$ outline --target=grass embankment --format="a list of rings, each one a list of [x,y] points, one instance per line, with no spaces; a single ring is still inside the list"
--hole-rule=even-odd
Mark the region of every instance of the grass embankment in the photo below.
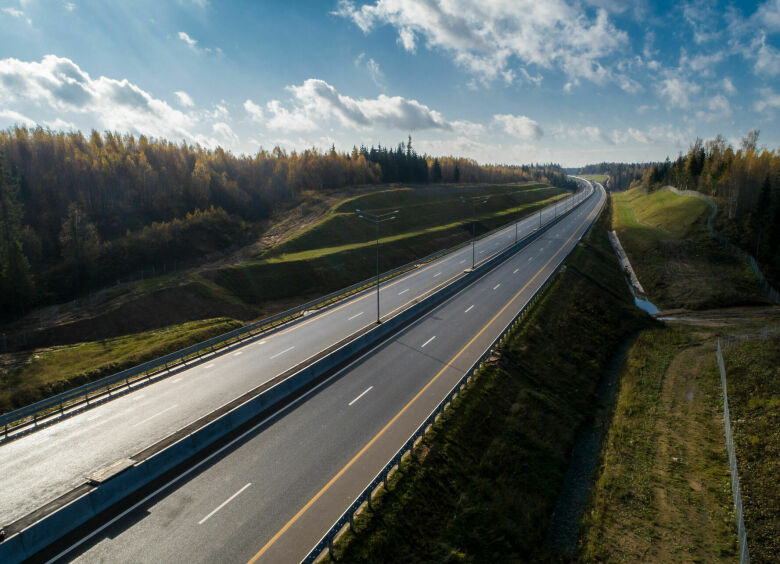
[[[271,239],[281,242],[261,253],[269,259],[237,267],[217,270],[216,282],[206,273],[174,273],[137,283],[130,293],[108,303],[93,314],[36,331],[31,340],[37,351],[0,356],[0,412],[19,407],[232,329],[245,320],[290,308],[309,297],[321,295],[369,277],[374,272],[373,227],[356,218],[350,210],[356,207],[380,211],[386,206],[402,210],[391,239],[382,242],[383,270],[466,240],[471,224],[445,224],[470,213],[470,207],[460,202],[459,194],[489,196],[488,204],[480,209],[478,234],[526,214],[568,194],[561,189],[539,184],[498,186],[429,187],[381,190],[344,198],[334,203],[319,223],[291,212],[285,221],[290,224]],[[357,239],[360,247],[348,250],[340,242]],[[288,260],[290,249],[298,253],[295,260]],[[41,349],[42,344],[68,345]],[[421,231],[423,226],[432,227],[432,232]]]
[[[580,174],[576,175],[582,178],[603,184],[607,180],[608,176],[607,174]]]
[[[387,270],[410,262],[434,252],[470,240],[472,205],[461,203],[460,196],[489,196],[487,203],[477,208],[476,231],[478,235],[518,218],[526,216],[567,195],[565,191],[554,187],[536,184],[517,186],[495,186],[460,188],[406,188],[381,191],[350,199],[335,206],[323,220],[291,239],[263,253],[258,261],[219,270],[211,275],[214,281],[234,295],[251,304],[294,296],[321,295],[370,277],[375,271],[375,227],[355,216],[355,207],[378,214],[399,209],[396,220],[383,223],[380,228],[381,270]]]
[[[712,331],[696,328],[667,328],[644,331],[629,351],[621,376],[617,402],[602,454],[602,465],[592,492],[590,506],[585,518],[581,557],[585,562],[733,562],[736,552],[736,533],[724,436],[719,379]]]
[[[737,463],[744,509],[744,518],[751,560],[755,563],[775,562],[780,552],[780,338],[776,337],[766,341],[758,341],[736,345],[724,350],[730,413],[736,448]]]
[[[186,323],[152,331],[93,342],[88,342],[45,350],[3,356],[3,364],[0,368],[0,412],[6,412],[141,363],[226,332],[241,325],[237,320],[218,318]]]
[[[540,302],[502,348],[497,360],[484,366],[466,393],[455,402],[456,408],[429,433],[416,460],[410,460],[392,482],[390,491],[380,494],[374,512],[364,512],[356,521],[359,534],[347,533],[337,547],[343,562],[492,562],[523,561],[541,556],[546,529],[567,469],[569,455],[578,428],[590,417],[595,389],[605,367],[619,341],[649,321],[632,306],[632,300],[606,234],[610,213],[605,212],[593,232],[573,253]]]
[[[754,303],[766,303],[766,299],[752,271],[746,263],[723,248],[706,230],[706,220],[711,210],[705,202],[697,198],[677,195],[667,191],[658,191],[647,194],[639,187],[625,192],[613,194],[613,225],[639,279],[651,300],[662,309],[680,308],[691,309],[702,309]]]

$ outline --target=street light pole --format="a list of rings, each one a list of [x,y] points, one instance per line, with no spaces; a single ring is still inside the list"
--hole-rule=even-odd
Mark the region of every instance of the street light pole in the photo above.
[[[375,224],[376,232],[376,292],[377,314],[377,324],[381,323],[380,314],[380,305],[379,284],[380,280],[379,259],[379,224],[388,221],[396,219],[397,210],[383,214],[372,214],[356,209],[355,212],[357,213],[359,218]]]
[[[484,197],[484,199],[481,197],[471,197],[470,200],[472,204],[472,271],[475,266],[475,241],[476,237],[475,232],[476,206],[484,204],[488,201],[489,197]],[[465,203],[467,199],[461,195],[460,200]]]

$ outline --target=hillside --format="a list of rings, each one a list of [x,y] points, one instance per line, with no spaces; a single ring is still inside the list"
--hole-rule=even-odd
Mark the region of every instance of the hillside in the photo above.
[[[613,225],[639,278],[651,301],[662,309],[702,309],[749,304],[762,304],[768,302],[752,271],[746,263],[722,247],[706,230],[706,220],[711,210],[704,201],[693,197],[679,196],[668,191],[645,192],[639,187],[625,192],[613,194]]]

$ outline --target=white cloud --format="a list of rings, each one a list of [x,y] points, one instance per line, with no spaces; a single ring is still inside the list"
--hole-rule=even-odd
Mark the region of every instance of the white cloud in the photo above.
[[[66,121],[60,118],[56,118],[55,120],[51,121],[46,121],[44,122],[47,127],[52,130],[59,131],[78,131],[78,128],[76,124],[72,122]]]
[[[264,119],[264,116],[262,108],[251,100],[252,99],[247,99],[244,103],[243,107],[250,116],[253,121],[260,122],[262,123]]]
[[[708,102],[707,107],[707,111],[698,111],[696,115],[699,120],[704,121],[712,121],[727,118],[733,114],[729,102],[725,96],[719,94],[711,98]]]
[[[716,30],[714,25],[718,18],[718,14],[712,10],[712,3],[708,0],[695,0],[684,5],[683,12],[684,17],[691,26],[693,30],[695,43],[700,44],[706,43],[714,40],[720,37],[720,32]]]
[[[199,46],[199,42],[186,33],[187,32],[180,31],[177,35],[178,38],[186,44],[189,49],[198,54],[221,55],[222,51],[219,47],[215,48],[204,48]]]
[[[380,68],[379,64],[371,57],[366,63],[366,67],[373,82],[379,87],[383,87],[384,79],[384,75]]]
[[[195,51],[199,50],[197,46],[198,41],[190,37],[186,32],[180,31],[178,34],[178,38],[187,44],[188,47]]]
[[[660,126],[654,126],[644,131],[639,129],[630,127],[623,131],[619,130],[613,130],[611,138],[615,145],[623,145],[633,142],[645,145],[671,145],[677,148],[685,146],[693,136],[692,131],[683,131],[668,124]]]
[[[26,62],[11,58],[0,60],[0,98],[7,104],[30,107],[36,106],[46,112],[69,113],[86,117],[94,126],[107,129],[139,133],[176,140],[184,138],[199,142],[209,141],[191,132],[196,122],[195,118],[173,108],[163,101],[154,97],[126,79],[120,80],[105,77],[93,78],[71,60],[53,55],[47,55],[39,62]]]
[[[1,11],[15,18],[24,20],[28,25],[32,25],[32,20],[26,16],[24,11],[11,7],[0,8],[0,12]]]
[[[380,65],[372,58],[366,59],[365,53],[360,53],[354,62],[355,66],[358,68],[365,68],[373,82],[379,87],[383,89],[386,88],[384,81],[384,74],[381,70]]]
[[[306,114],[305,110],[298,108],[291,111],[283,107],[280,101],[276,100],[271,100],[266,106],[271,116],[267,121],[266,124],[270,129],[286,131],[303,132],[318,130],[318,125]]]
[[[628,44],[628,35],[611,24],[606,10],[600,8],[592,18],[579,3],[570,4],[562,0],[500,0],[492,2],[459,0],[380,0],[358,7],[350,0],[340,0],[336,14],[349,19],[367,34],[383,23],[397,28],[399,44],[410,53],[416,50],[418,36],[424,39],[428,48],[439,49],[451,54],[455,62],[487,82],[500,77],[507,79],[505,73],[515,61],[549,70],[556,68],[563,71],[574,85],[581,79],[599,82],[616,81],[623,87],[634,88],[633,84],[626,80],[618,81],[616,73],[604,66],[607,58]]]
[[[212,131],[219,136],[224,140],[227,141],[229,146],[237,146],[239,142],[239,138],[228,124],[224,122],[218,122],[212,125]]]
[[[28,117],[18,112],[11,110],[0,110],[0,122],[6,125],[20,125],[29,127],[33,127],[37,125],[35,121]]]
[[[380,95],[376,98],[366,99],[357,99],[338,93],[333,86],[320,79],[306,79],[302,85],[287,87],[293,94],[298,106],[298,110],[310,118],[336,118],[344,125],[354,127],[384,126],[389,128],[406,130],[437,129],[450,130],[451,126],[441,114],[416,101],[397,96]]]
[[[178,100],[180,105],[184,107],[192,107],[195,105],[193,100],[190,95],[183,91],[174,92]]]
[[[729,77],[725,77],[722,82],[722,86],[727,95],[733,95],[737,93],[737,90],[733,83]]]
[[[755,54],[754,73],[757,75],[777,76],[780,72],[780,51],[771,45],[767,44],[764,36],[754,43]]]
[[[776,93],[771,88],[763,88],[759,90],[761,95],[761,99],[757,101],[754,105],[755,110],[759,112],[763,112],[766,110],[771,110],[780,109],[780,94]]]
[[[768,0],[760,6],[754,15],[754,19],[758,21],[762,26],[771,31],[780,31],[780,0]]]
[[[668,107],[685,109],[691,106],[691,97],[701,91],[700,85],[679,78],[671,77],[663,80],[658,88],[659,93],[666,101]]]
[[[70,2],[66,2],[65,1],[64,6],[67,11],[73,11],[76,9],[76,5],[74,3]]]
[[[501,114],[497,114],[493,116],[494,122],[502,128],[507,133],[522,140],[529,141],[534,141],[540,139],[543,135],[542,129],[535,120],[523,115]]]

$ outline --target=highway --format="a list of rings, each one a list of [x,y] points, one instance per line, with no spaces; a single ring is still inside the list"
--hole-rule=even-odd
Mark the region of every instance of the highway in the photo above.
[[[58,555],[60,560],[84,562],[299,562],[411,434],[566,257],[597,216],[607,197],[599,184],[595,194],[569,216],[493,270],[327,380],[276,415],[258,425],[197,466],[190,469],[109,522],[87,534]],[[392,292],[400,292],[408,283],[400,281]]]
[[[142,388],[16,440],[0,446],[0,525],[6,526],[84,483],[89,474],[122,458],[129,458],[200,418],[262,384],[304,362],[324,349],[373,324],[377,315],[374,290],[369,290],[265,336],[259,337],[238,348],[190,367],[158,382]],[[382,285],[380,291],[382,317],[388,316],[427,295],[462,274],[464,268],[471,266],[472,250],[466,247]],[[516,228],[512,225],[476,243],[477,262],[484,260],[514,242]],[[521,237],[537,229],[540,217],[538,213],[519,221],[518,232]],[[551,206],[541,213],[543,223],[552,219],[556,212]]]

